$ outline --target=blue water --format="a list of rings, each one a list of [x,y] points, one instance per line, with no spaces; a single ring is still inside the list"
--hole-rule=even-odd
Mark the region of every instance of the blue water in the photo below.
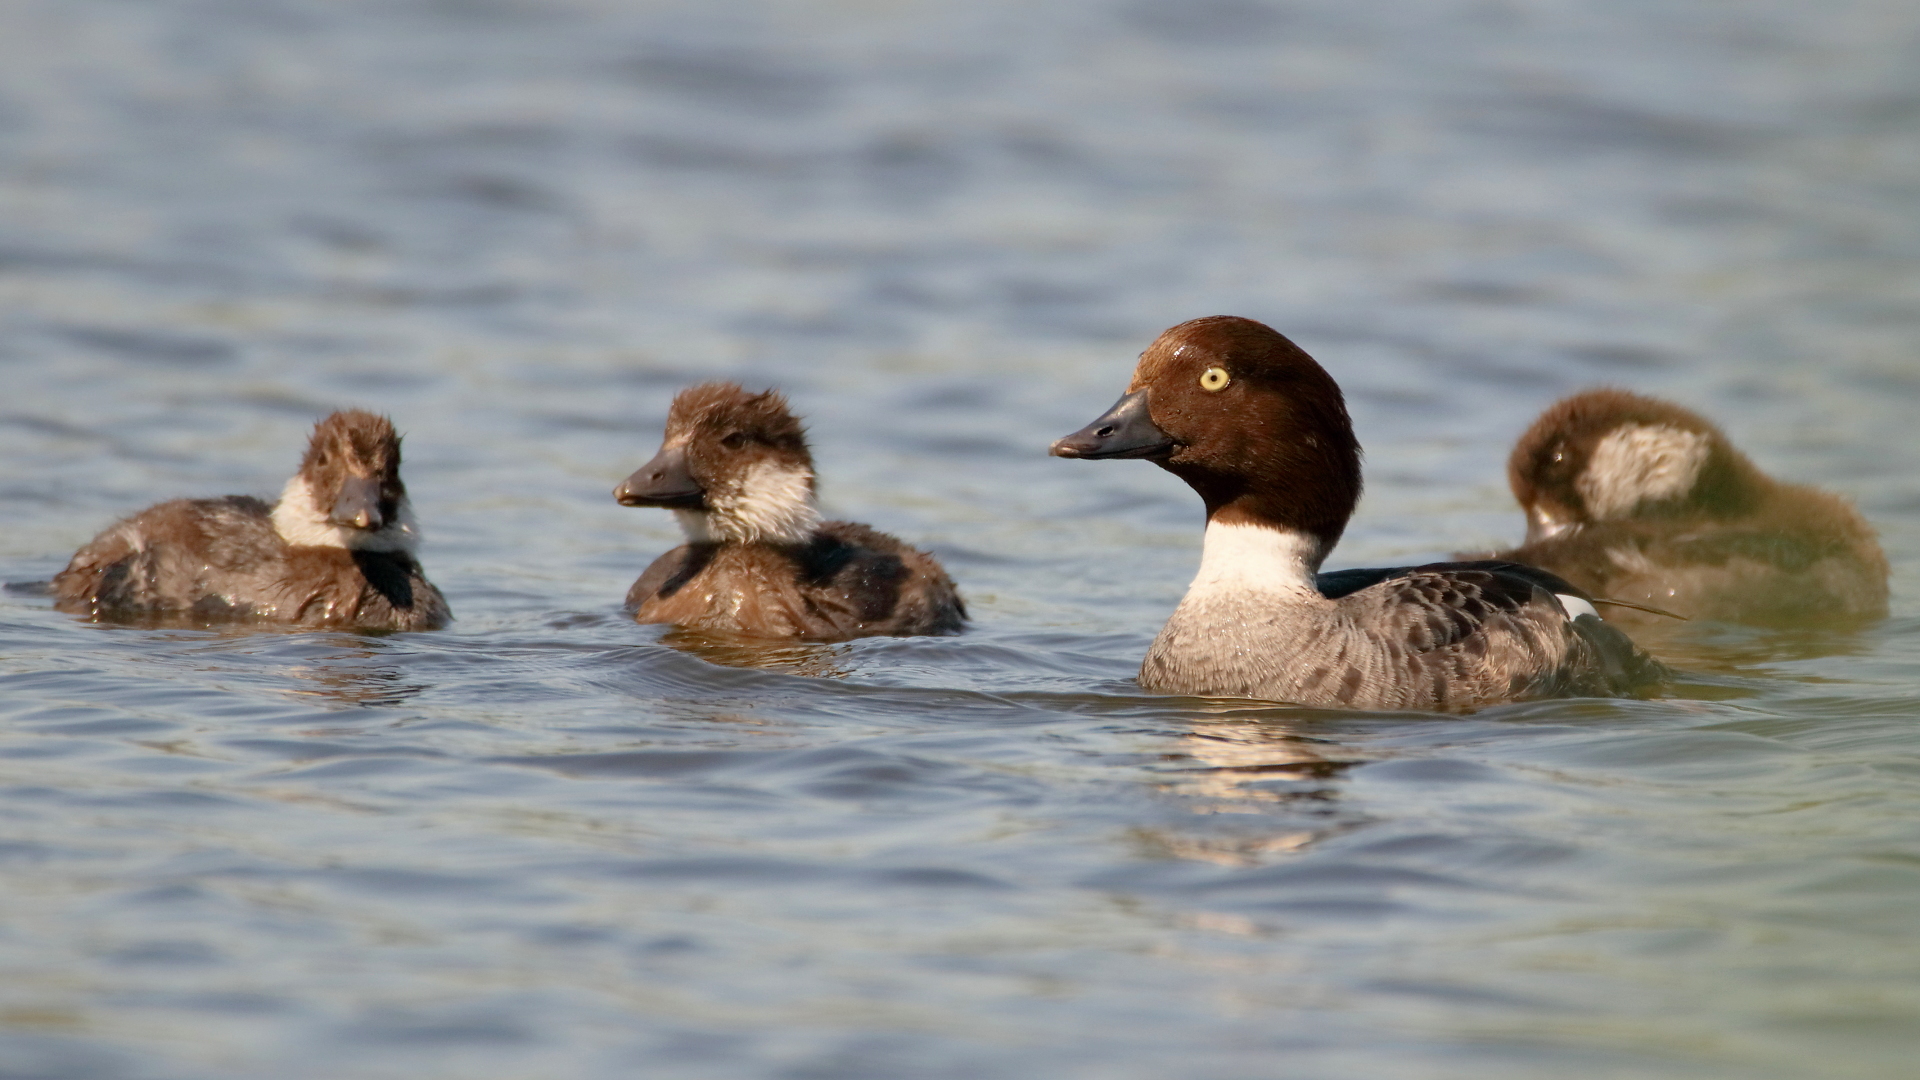
[[[350,404],[389,412],[402,429],[427,566],[459,619],[435,635],[140,629],[82,623],[33,596],[0,594],[0,1078],[1305,1078],[1907,1078],[1920,1054],[1920,444],[1920,10],[1909,3],[1313,2],[625,3],[612,0],[8,0],[0,20],[0,579],[43,580],[113,518],[170,496],[277,492],[318,415]],[[1222,312],[1268,320],[1316,354],[1347,390],[1368,459],[1368,494],[1332,566],[1402,563],[1519,538],[1501,467],[1513,437],[1557,395],[1602,382],[1674,398],[1715,418],[1766,470],[1857,499],[1895,564],[1893,617],[1855,635],[1670,627],[1646,642],[1691,675],[1664,701],[1526,703],[1462,718],[1335,713],[1144,695],[1133,669],[1197,563],[1199,506],[1182,484],[1146,464],[1059,462],[1044,447],[1112,403],[1144,344],[1171,323]],[[965,637],[786,647],[695,640],[621,618],[625,587],[677,535],[668,514],[619,508],[608,491],[653,452],[672,392],[714,376],[785,388],[812,426],[825,507],[938,552],[977,616]]]

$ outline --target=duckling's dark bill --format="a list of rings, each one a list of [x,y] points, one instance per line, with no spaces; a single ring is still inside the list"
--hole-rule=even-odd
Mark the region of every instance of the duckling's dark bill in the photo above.
[[[1175,440],[1155,425],[1150,417],[1147,391],[1143,389],[1123,395],[1107,412],[1085,427],[1052,443],[1050,452],[1053,456],[1088,459],[1155,458],[1171,453],[1176,444]]]
[[[367,530],[378,530],[384,525],[384,518],[380,509],[381,494],[378,480],[370,477],[352,476],[343,481],[339,494],[330,510],[329,519],[332,524]]]
[[[613,492],[616,501],[625,506],[695,510],[704,509],[704,490],[691,473],[684,447],[673,447],[662,451],[653,459],[629,476]]]

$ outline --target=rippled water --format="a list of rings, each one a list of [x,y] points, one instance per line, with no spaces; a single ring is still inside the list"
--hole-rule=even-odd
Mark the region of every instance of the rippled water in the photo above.
[[[1487,2],[618,3],[613,0],[11,0],[0,13],[0,579],[44,579],[107,521],[167,496],[278,491],[314,417],[344,404],[387,410],[403,428],[428,568],[459,616],[446,633],[392,636],[91,626],[18,594],[0,597],[0,1077],[530,1077],[1909,1077],[1920,1054],[1920,494],[1920,272],[1920,12],[1910,2]],[[1108,405],[1158,329],[1214,312],[1261,317],[1297,337],[1347,387],[1369,458],[1369,494],[1333,566],[1405,561],[1518,538],[1500,467],[1513,436],[1557,394],[1604,381],[1677,398],[1716,417],[1767,469],[1852,495],[1881,529],[1896,570],[1893,619],[1846,638],[1689,625],[1648,642],[1694,673],[1671,701],[1529,703],[1463,718],[1329,713],[1143,695],[1131,674],[1197,561],[1198,505],[1150,465],[1056,462],[1042,448]],[[673,390],[715,375],[786,387],[813,425],[827,508],[937,550],[978,617],[965,637],[784,648],[685,639],[624,621],[617,604],[638,569],[676,539],[667,514],[616,507],[608,489],[652,453]]]

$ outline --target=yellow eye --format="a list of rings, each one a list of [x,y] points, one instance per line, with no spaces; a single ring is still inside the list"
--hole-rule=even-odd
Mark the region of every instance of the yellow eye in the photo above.
[[[1200,377],[1200,386],[1205,390],[1211,392],[1217,392],[1228,386],[1231,380],[1228,372],[1223,367],[1213,367],[1206,370]]]

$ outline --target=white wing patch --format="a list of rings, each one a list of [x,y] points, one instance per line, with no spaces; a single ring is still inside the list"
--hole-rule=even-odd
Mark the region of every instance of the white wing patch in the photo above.
[[[1597,443],[1585,470],[1575,483],[1594,521],[1627,515],[1643,502],[1681,496],[1692,490],[1710,451],[1710,436],[1667,425],[1627,425],[1610,432]]]
[[[1592,603],[1583,598],[1568,594],[1555,594],[1556,598],[1560,603],[1569,621],[1587,615],[1600,618],[1599,613]]]

